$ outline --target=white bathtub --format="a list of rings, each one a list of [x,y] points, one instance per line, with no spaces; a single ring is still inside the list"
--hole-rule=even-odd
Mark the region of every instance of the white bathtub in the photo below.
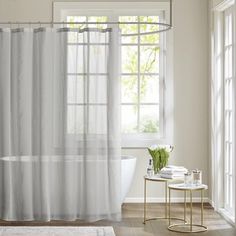
[[[123,155],[122,157],[121,155],[121,199],[122,203],[123,203],[127,194],[130,189],[133,180],[136,164],[136,157]],[[44,167],[51,168],[52,173],[54,169],[57,170],[59,163],[63,163],[58,156],[43,156],[41,160],[42,160],[43,165],[47,165]],[[9,163],[13,163],[11,165],[13,169],[17,167],[18,159],[19,158],[11,157],[5,157],[0,159],[0,169],[1,173],[5,168],[5,173],[9,170],[8,165]],[[36,161],[36,157],[23,156],[20,158],[22,165],[21,167],[23,171],[27,177],[27,173],[30,173],[31,167],[32,166],[28,163],[33,163],[30,161],[34,160]],[[66,160],[66,166],[69,167],[74,165],[75,158],[73,156],[69,157],[67,155]],[[80,157],[79,159],[77,155],[76,159],[76,163],[80,163],[81,162]],[[50,165],[47,164],[49,159],[50,157]]]
[[[85,219],[95,221],[106,215],[116,215],[120,210],[120,205],[124,200],[130,188],[135,170],[136,158],[129,156],[122,156],[120,160],[113,160],[109,161],[100,159],[96,160],[88,159],[85,164],[79,156],[55,156],[34,156],[8,157],[0,158],[0,218],[7,220],[68,220]],[[122,188],[115,188],[118,184]],[[18,182],[14,180],[20,178]],[[95,180],[98,185],[94,184]],[[109,175],[109,180],[106,179]]]
[[[121,160],[121,198],[123,203],[128,192],[130,189],[133,179],[136,166],[136,157],[130,156],[122,156]]]

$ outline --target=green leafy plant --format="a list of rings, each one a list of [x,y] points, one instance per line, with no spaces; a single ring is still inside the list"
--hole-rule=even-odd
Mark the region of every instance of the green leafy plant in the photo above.
[[[171,152],[173,148],[171,147],[170,146],[171,150],[166,150],[168,149],[164,147],[160,147],[157,146],[153,147],[148,148],[149,153],[152,157],[153,163],[154,173],[156,174],[164,167],[168,164],[169,157],[169,153]]]

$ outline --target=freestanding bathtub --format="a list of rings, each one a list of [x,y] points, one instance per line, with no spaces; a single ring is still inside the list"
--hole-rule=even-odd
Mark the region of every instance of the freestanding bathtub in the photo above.
[[[121,195],[122,203],[123,203],[127,194],[130,189],[133,179],[135,171],[136,163],[136,157],[130,156],[122,156],[121,161]]]
[[[16,157],[13,156],[0,158],[0,219],[11,220],[63,220],[88,219],[93,221],[101,219],[101,215],[116,214],[120,211],[120,204],[124,202],[126,196],[130,188],[134,175],[136,163],[136,158],[131,156],[121,156],[121,160],[113,160],[109,161],[97,160],[97,161],[88,159],[85,164],[80,156],[24,156]],[[115,188],[118,183],[121,188]],[[18,182],[13,180],[20,177]],[[107,173],[110,179],[107,180]],[[111,191],[107,192],[109,187]]]
[[[123,203],[127,194],[130,189],[133,180],[136,164],[136,157],[123,155],[122,157],[121,155],[121,202]],[[0,171],[3,172],[4,170],[3,166],[7,167],[6,172],[9,168],[8,167],[9,163],[15,163],[11,165],[13,169],[17,167],[18,159],[14,157],[5,157],[0,159]],[[20,159],[22,164],[21,165],[22,170],[25,174],[28,171],[31,165],[31,160],[35,157],[23,156]],[[52,162],[50,162],[50,166],[53,169],[57,167],[58,163],[60,163],[59,158],[58,160],[57,156],[56,156],[49,157]],[[70,160],[74,160],[72,156],[72,159],[67,157],[66,166],[70,168]],[[49,159],[48,158],[48,157],[44,157],[43,163],[47,165]],[[80,162],[78,158],[76,162]],[[73,166],[73,162],[71,162],[72,164]]]

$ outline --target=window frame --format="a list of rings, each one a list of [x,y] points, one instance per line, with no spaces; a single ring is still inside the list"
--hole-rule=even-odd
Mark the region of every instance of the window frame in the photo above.
[[[210,113],[211,121],[210,129],[211,137],[211,165],[212,197],[211,201],[214,208],[224,216],[228,220],[233,223],[235,223],[235,211],[236,213],[235,195],[236,191],[235,186],[235,177],[236,163],[235,159],[232,166],[233,170],[233,178],[234,182],[232,191],[234,196],[233,203],[234,205],[232,209],[234,212],[228,209],[225,203],[225,163],[225,90],[225,76],[224,72],[225,54],[225,38],[224,14],[227,9],[233,7],[235,13],[236,7],[235,0],[222,0],[217,2],[217,4],[212,3],[211,26],[211,59],[212,63],[211,70],[211,115]],[[235,108],[236,104],[236,82],[235,80],[236,70],[233,66],[233,78],[232,83],[233,92],[232,99],[233,97],[232,106],[233,110],[232,119],[236,120],[236,112]],[[235,136],[236,132],[236,126],[233,121],[232,132],[233,130],[232,156],[235,156],[236,150],[236,140]],[[234,38],[233,60],[235,65],[236,51],[235,43],[236,37],[236,31],[233,32]],[[235,14],[234,12],[234,25],[235,23]]]
[[[233,41],[229,44],[229,30],[231,30],[228,26],[226,29],[226,18],[230,16],[232,17],[232,30],[234,26],[233,17],[234,17],[233,10],[233,5],[223,11],[224,25],[223,35],[224,41],[223,49],[224,53],[224,74],[223,78],[224,94],[224,209],[229,212],[230,215],[234,215],[234,200],[235,202],[234,186],[235,180],[234,182],[233,173],[235,172],[234,167],[234,161],[233,157],[235,152],[233,142],[235,139],[235,132],[233,132],[234,128],[233,122],[235,115],[235,110],[233,106],[233,96],[234,91],[233,82],[235,79],[233,71],[234,60],[233,51],[234,49],[233,34],[231,40]],[[232,77],[226,76],[226,73],[229,73],[228,67],[226,71],[226,60],[232,60]],[[231,48],[231,59],[227,53]],[[231,88],[231,94],[227,90]],[[231,103],[226,100],[232,99]],[[231,107],[229,106],[232,102]],[[232,188],[229,186],[232,185]],[[233,201],[233,203],[230,202]]]
[[[144,133],[122,134],[122,148],[145,148],[153,144],[173,144],[173,83],[172,79],[173,63],[172,64],[173,56],[172,47],[173,39],[172,32],[169,31],[161,34],[160,41],[160,46],[162,43],[162,50],[160,50],[160,57],[163,57],[163,60],[160,60],[160,64],[159,79],[159,91],[160,95],[159,106],[159,115],[160,133]],[[92,16],[102,16],[100,15],[109,16],[108,21],[117,21],[119,16],[127,16],[158,15],[163,15],[168,21],[170,14],[169,3],[165,2],[135,2],[135,9],[133,2],[110,2],[53,2],[53,21],[66,21],[67,16],[77,15]]]

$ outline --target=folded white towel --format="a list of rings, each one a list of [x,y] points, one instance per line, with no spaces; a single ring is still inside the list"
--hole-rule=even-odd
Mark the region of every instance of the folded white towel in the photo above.
[[[182,166],[169,165],[163,168],[172,169],[186,169],[186,168]]]
[[[182,174],[187,173],[188,170],[186,168],[182,167],[173,168],[175,167],[173,165],[170,169],[170,167],[165,167],[161,169],[160,173],[167,174],[171,174],[180,173]]]
[[[161,174],[159,175],[163,178],[170,179],[183,179],[184,178],[184,174],[180,175],[175,175],[165,174]]]

